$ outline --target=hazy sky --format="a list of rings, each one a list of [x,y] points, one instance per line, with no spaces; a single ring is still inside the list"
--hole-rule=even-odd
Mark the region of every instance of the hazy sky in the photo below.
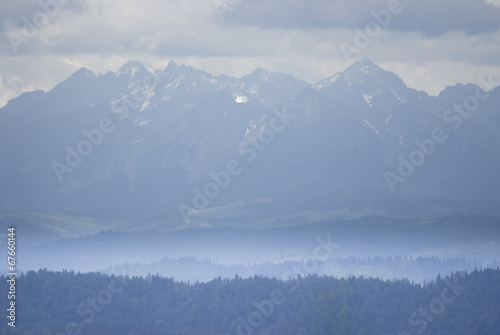
[[[388,70],[396,72],[409,86],[433,94],[438,94],[445,86],[463,82],[479,83],[478,77],[491,75],[500,82],[500,0],[348,0],[199,0],[187,1],[155,0],[30,0],[16,1],[0,0],[0,106],[24,91],[39,89],[48,90],[84,65],[97,74],[116,70],[130,59],[141,61],[150,69],[164,68],[171,59],[216,74],[243,76],[259,66],[270,71],[284,72],[313,83],[344,69],[358,59],[366,57]],[[377,22],[374,13],[380,13]]]

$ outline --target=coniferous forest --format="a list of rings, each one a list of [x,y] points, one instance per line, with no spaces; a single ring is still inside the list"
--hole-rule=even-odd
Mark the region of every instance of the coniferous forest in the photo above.
[[[46,270],[30,271],[18,277],[16,304],[19,316],[15,328],[2,329],[2,334],[50,335],[73,334],[170,334],[185,335],[204,334],[208,335],[247,334],[382,334],[386,335],[429,334],[451,335],[460,334],[498,334],[500,327],[500,269],[456,273],[421,285],[404,280],[384,281],[379,279],[359,277],[339,278],[314,276],[290,278],[286,281],[263,277],[223,279],[218,278],[206,283],[188,283],[153,275],[134,277],[109,276],[97,273],[54,272]],[[0,291],[8,291],[7,278],[3,275],[0,279]],[[9,308],[4,302],[3,309]]]

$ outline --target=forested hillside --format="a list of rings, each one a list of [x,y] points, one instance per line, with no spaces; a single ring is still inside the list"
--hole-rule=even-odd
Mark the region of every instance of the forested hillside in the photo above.
[[[460,273],[444,278],[440,277],[424,286],[412,283],[406,280],[386,281],[370,278],[335,278],[314,276],[286,281],[261,277],[246,279],[236,278],[229,280],[216,279],[210,282],[190,284],[156,276],[140,277],[117,277],[93,273],[83,274],[71,272],[32,271],[18,278],[16,303],[18,316],[15,330],[9,327],[2,327],[2,334],[184,334],[214,334],[343,334],[385,334],[497,334],[500,327],[500,269]],[[8,292],[6,277],[0,277],[0,292]],[[4,300],[2,310],[7,307]]]

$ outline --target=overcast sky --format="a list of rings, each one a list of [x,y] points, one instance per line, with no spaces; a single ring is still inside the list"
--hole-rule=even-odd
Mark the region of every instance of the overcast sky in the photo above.
[[[244,75],[259,67],[272,71],[288,73],[312,83],[341,71],[358,59],[367,57],[385,69],[395,72],[411,87],[436,95],[448,85],[468,82],[479,83],[479,76],[491,75],[500,82],[500,0],[401,0],[398,5],[396,0],[195,0],[191,1],[153,0],[33,0],[15,1],[0,0],[0,106],[24,91],[39,89],[50,90],[53,86],[84,66],[98,74],[117,70],[130,59],[141,61],[150,69],[164,69],[170,60],[186,64],[213,74]],[[380,13],[377,22],[374,13]]]

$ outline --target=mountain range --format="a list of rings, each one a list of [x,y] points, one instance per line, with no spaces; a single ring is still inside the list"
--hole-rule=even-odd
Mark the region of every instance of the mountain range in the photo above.
[[[258,69],[240,78],[217,76],[171,61],[164,70],[148,71],[140,62],[130,61],[117,71],[97,75],[84,67],[49,91],[25,92],[0,109],[0,211],[4,213],[38,213],[93,218],[101,222],[111,222],[124,229],[175,229],[188,226],[251,227],[286,226],[330,219],[334,217],[351,218],[365,215],[418,216],[437,216],[453,214],[499,214],[500,194],[500,87],[459,84],[447,87],[436,97],[410,88],[395,74],[385,70],[367,59],[362,59],[341,72],[313,84],[279,73]]]

